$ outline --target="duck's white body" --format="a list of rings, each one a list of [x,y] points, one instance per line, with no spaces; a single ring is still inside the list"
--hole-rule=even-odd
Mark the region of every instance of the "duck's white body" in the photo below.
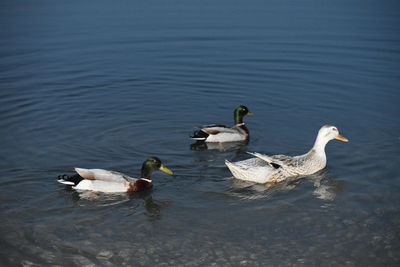
[[[127,183],[110,182],[98,180],[93,180],[95,181],[89,180],[82,180],[80,183],[75,186],[71,187],[78,190],[89,190],[93,191],[110,193],[127,192],[129,187]]]
[[[235,125],[231,127],[223,125],[212,125],[204,126],[200,127],[200,131],[204,132],[208,136],[204,137],[192,137],[192,139],[197,140],[201,140],[207,142],[215,143],[244,141],[249,138],[249,134],[247,128],[244,123],[240,123]]]
[[[137,179],[124,174],[119,172],[111,171],[100,169],[91,169],[75,168],[75,170],[80,176],[86,178],[72,188],[82,190],[88,190],[106,192],[126,192],[129,190],[129,186],[131,182],[135,182]]]
[[[148,179],[142,178],[134,178],[119,172],[111,171],[100,169],[93,169],[75,168],[75,170],[83,179],[76,184],[74,182],[61,179],[59,182],[65,184],[69,185],[73,185],[72,188],[79,190],[88,190],[100,192],[115,193],[132,191],[137,181],[140,180],[151,185],[152,181]]]
[[[335,127],[327,125],[321,128],[319,132],[313,148],[307,153],[303,155],[293,157],[284,155],[278,155],[270,156],[258,153],[249,153],[255,156],[255,158],[237,162],[231,162],[227,160],[225,162],[235,178],[260,183],[279,182],[289,177],[309,175],[325,168],[327,160],[325,152],[325,147],[328,142],[334,138],[347,142],[348,140],[340,135]]]
[[[207,133],[209,133],[209,136],[204,140],[207,142],[234,142],[243,141],[248,139],[248,133],[243,129],[244,123],[236,125],[232,127],[226,127],[228,126],[223,127],[219,126],[202,128],[201,130]]]

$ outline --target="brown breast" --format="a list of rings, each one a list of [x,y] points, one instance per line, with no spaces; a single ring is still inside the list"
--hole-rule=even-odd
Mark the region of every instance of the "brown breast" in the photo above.
[[[245,131],[247,133],[248,137],[247,138],[249,137],[249,131],[245,124],[243,122],[243,124],[239,126],[239,127]]]
[[[127,192],[137,192],[152,188],[152,186],[153,186],[151,182],[141,179],[139,179],[133,183],[130,183],[128,188]]]

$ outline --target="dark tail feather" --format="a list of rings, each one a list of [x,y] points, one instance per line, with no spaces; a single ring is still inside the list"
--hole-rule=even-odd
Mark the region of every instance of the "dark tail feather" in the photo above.
[[[66,185],[76,186],[77,184],[83,180],[83,178],[78,174],[74,174],[76,175],[69,176],[65,174],[63,175],[59,175],[58,178],[58,182],[59,182]]]
[[[201,130],[196,130],[198,131],[194,131],[193,135],[191,137],[192,139],[197,140],[206,140],[209,135],[210,134],[208,134]]]

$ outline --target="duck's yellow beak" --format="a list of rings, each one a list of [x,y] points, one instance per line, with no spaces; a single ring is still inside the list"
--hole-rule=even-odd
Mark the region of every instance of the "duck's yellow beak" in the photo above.
[[[249,111],[247,114],[247,116],[254,116],[254,113],[253,113]]]
[[[343,136],[339,134],[334,138],[336,139],[344,142],[348,142],[349,140]]]
[[[159,170],[171,175],[174,173],[169,169],[163,165],[161,165],[159,169]]]

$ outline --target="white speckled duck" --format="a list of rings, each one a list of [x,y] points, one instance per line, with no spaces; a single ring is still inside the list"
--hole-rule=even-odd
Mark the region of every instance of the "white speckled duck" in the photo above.
[[[243,117],[247,115],[248,117],[253,115],[246,106],[240,105],[234,111],[234,119],[235,125],[231,127],[224,125],[218,124],[203,126],[198,130],[194,132],[193,136],[191,136],[192,139],[201,141],[210,142],[233,142],[244,141],[249,139],[249,130],[243,122]]]
[[[164,166],[159,158],[155,157],[150,157],[145,160],[142,166],[140,178],[134,178],[119,172],[111,171],[100,169],[91,169],[75,168],[76,174],[72,176],[63,175],[58,177],[59,182],[67,185],[71,185],[73,189],[84,190],[88,190],[100,192],[116,193],[117,192],[137,192],[152,188],[151,173],[155,170],[159,170],[169,174],[173,174],[173,172]]]
[[[248,153],[256,157],[247,160],[236,162],[231,162],[227,160],[225,162],[235,178],[260,183],[276,183],[284,180],[290,177],[299,176],[310,175],[324,168],[325,168],[327,160],[325,152],[325,147],[328,142],[333,139],[337,139],[348,143],[348,139],[339,134],[338,130],[335,126],[325,125],[320,128],[314,145],[310,151],[304,155],[296,156],[276,155],[270,156],[257,153]]]

